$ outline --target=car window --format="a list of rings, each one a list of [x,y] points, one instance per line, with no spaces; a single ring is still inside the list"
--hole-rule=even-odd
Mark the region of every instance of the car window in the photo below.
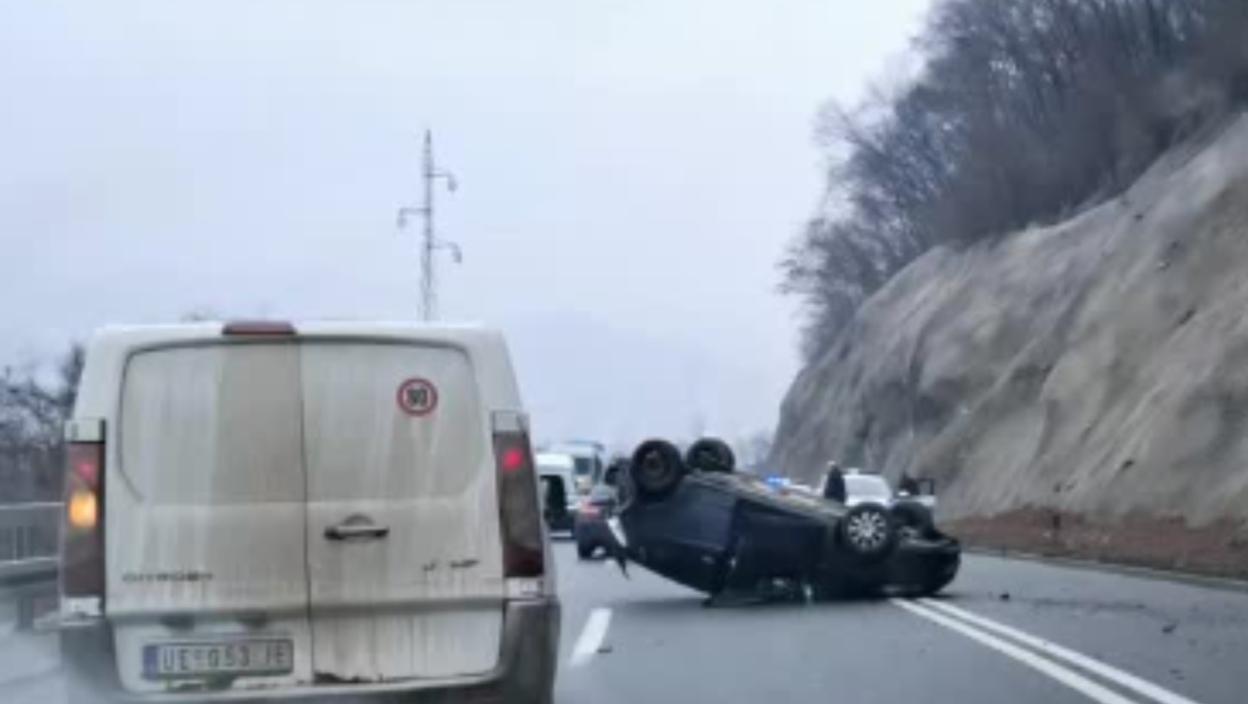
[[[575,472],[578,477],[588,477],[593,475],[594,464],[591,458],[583,457],[574,457]]]
[[[571,478],[569,472],[564,468],[539,467],[539,475],[543,481],[557,481],[561,483],[568,483]]]
[[[542,475],[540,479],[542,487],[541,495],[541,502],[543,507],[561,506],[567,502],[568,494],[567,487],[562,476],[554,475]]]
[[[849,496],[884,499],[890,498],[892,494],[890,487],[883,478],[877,477],[855,476],[847,476],[846,481],[846,489]]]
[[[303,493],[299,398],[299,361],[294,347],[275,345],[183,347],[145,352],[134,356],[128,366],[122,396],[120,469],[141,497],[159,504],[203,506],[218,504],[282,501]]]

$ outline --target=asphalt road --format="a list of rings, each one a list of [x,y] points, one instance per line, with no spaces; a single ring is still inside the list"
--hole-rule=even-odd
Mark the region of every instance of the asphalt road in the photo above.
[[[872,601],[711,609],[701,607],[701,596],[637,569],[629,581],[605,563],[577,563],[569,545],[561,543],[559,567],[565,618],[557,696],[559,704],[709,701],[719,704],[757,702],[933,702],[982,703],[1140,702],[1240,704],[1248,700],[1248,594],[1104,572],[968,555],[961,573],[942,598],[915,602]]]
[[[969,555],[959,577],[941,599],[912,602],[874,601],[706,609],[701,596],[634,567],[626,580],[611,563],[577,561],[571,542],[556,543],[564,619],[556,702],[566,704],[709,701],[717,704],[803,702],[1086,703],[1241,704],[1248,699],[1248,594],[1102,572]],[[65,701],[51,637],[15,632],[5,626],[6,612],[0,609],[0,701],[56,704]]]

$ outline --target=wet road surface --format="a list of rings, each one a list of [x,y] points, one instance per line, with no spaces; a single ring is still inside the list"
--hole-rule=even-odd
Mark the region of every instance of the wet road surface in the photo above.
[[[912,701],[972,703],[1033,702],[1125,704],[1131,702],[1239,704],[1248,699],[1248,593],[1068,567],[972,555],[966,557],[962,573],[940,599],[912,601],[862,601],[809,605],[789,604],[704,609],[701,596],[632,566],[628,580],[610,562],[577,560],[572,542],[556,541],[558,575],[564,607],[556,701],[560,704],[711,701],[718,704],[835,701],[893,704]],[[6,703],[59,704],[65,698],[53,636],[16,630],[13,604],[0,604],[0,690]]]

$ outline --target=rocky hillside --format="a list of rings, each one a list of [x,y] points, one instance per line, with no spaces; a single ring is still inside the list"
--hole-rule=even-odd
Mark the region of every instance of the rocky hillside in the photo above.
[[[807,481],[816,477],[829,457],[898,476],[902,471],[938,479],[945,518],[962,518],[1033,509],[1107,520],[1138,516],[1177,518],[1192,526],[1248,519],[1248,117],[1241,117],[1199,141],[1169,152],[1125,194],[1055,226],[1034,228],[961,252],[939,249],[920,257],[866,302],[829,351],[799,374],[784,401],[771,464]]]

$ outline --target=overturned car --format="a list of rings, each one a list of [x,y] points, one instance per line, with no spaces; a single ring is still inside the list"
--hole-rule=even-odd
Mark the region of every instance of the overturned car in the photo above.
[[[826,599],[886,594],[910,596],[934,595],[953,580],[961,563],[959,542],[935,529],[930,510],[916,502],[900,502],[892,506],[864,503],[851,507],[804,492],[772,487],[755,477],[734,471],[734,454],[724,442],[709,438],[694,443],[683,458],[676,446],[658,439],[641,443],[620,483],[621,503],[614,525],[620,547],[617,559],[633,561],[669,579],[717,598],[743,594],[764,595],[783,594],[797,598]]]

